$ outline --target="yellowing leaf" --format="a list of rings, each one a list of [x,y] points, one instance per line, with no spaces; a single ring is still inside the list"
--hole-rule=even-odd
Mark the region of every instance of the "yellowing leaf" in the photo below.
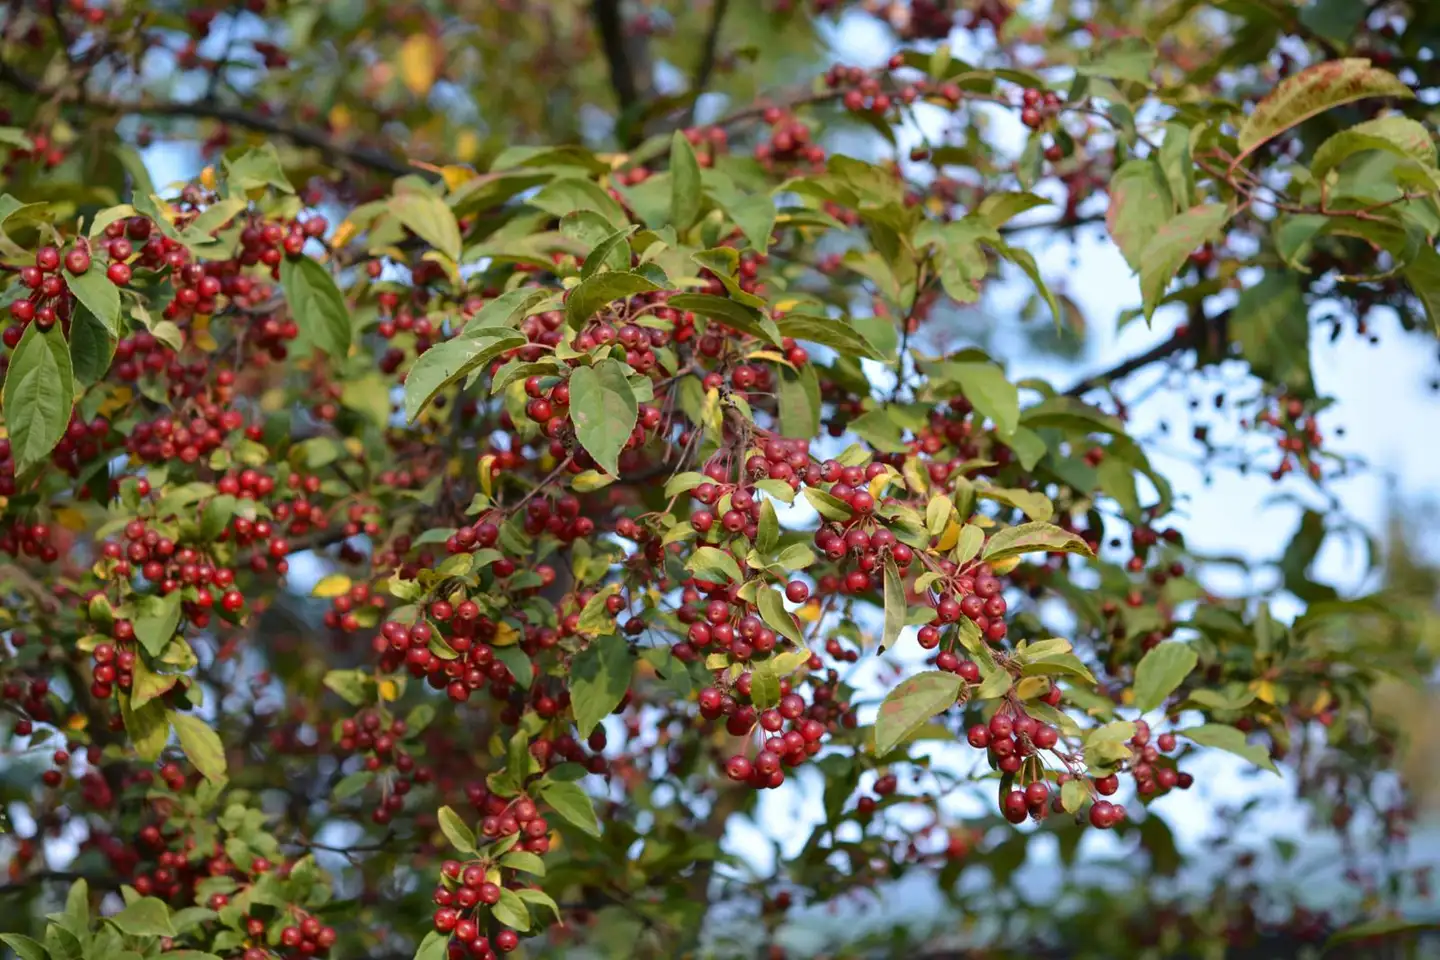
[[[480,153],[481,141],[477,134],[472,130],[464,130],[457,136],[454,151],[455,156],[462,161],[471,162]]]
[[[437,77],[437,67],[443,53],[436,39],[430,35],[421,33],[412,35],[403,42],[398,55],[398,73],[403,84],[417,97],[426,95],[434,85]]]
[[[482,490],[487,497],[493,497],[493,480],[494,464],[497,458],[492,454],[486,454],[480,458],[477,466],[478,478]]]
[[[990,564],[995,575],[1002,576],[1010,572],[1020,563],[1020,556],[1012,556],[1010,557]]]
[[[943,532],[937,545],[937,549],[941,552],[947,552],[952,549],[958,541],[959,534],[961,529],[961,524],[951,519]]]
[[[83,714],[76,714],[70,716],[66,722],[66,729],[73,731],[84,731],[88,726],[88,717]]]
[[[1264,680],[1257,680],[1250,683],[1250,688],[1255,694],[1256,698],[1266,703],[1273,705],[1275,704],[1275,687],[1271,682]]]
[[[398,699],[399,695],[399,688],[397,683],[393,680],[386,679],[378,684],[378,690],[380,698],[385,701],[394,701]]]
[[[807,623],[812,623],[820,619],[822,608],[818,600],[812,599],[795,611],[795,614],[800,621]]]
[[[84,514],[75,507],[58,507],[54,511],[54,518],[65,529],[77,532],[85,530],[88,525]]]
[[[319,598],[334,598],[348,593],[352,586],[351,578],[343,574],[331,574],[318,581],[312,590],[311,596]]]
[[[200,179],[201,184],[205,189],[213,191],[216,187],[217,182],[215,169],[213,165],[208,165],[201,170]]]
[[[345,104],[336,104],[329,112],[328,117],[331,127],[337,132],[343,132],[351,126],[353,121],[352,114]]]
[[[502,622],[497,626],[495,637],[491,642],[491,646],[510,646],[516,644],[519,640],[519,632],[510,624],[506,622]]]

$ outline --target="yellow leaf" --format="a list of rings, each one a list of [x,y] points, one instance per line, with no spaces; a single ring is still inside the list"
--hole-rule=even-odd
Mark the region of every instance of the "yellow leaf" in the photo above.
[[[398,73],[404,85],[416,96],[425,96],[434,85],[437,75],[436,68],[443,54],[436,39],[428,34],[419,33],[409,36],[401,46],[398,57]]]
[[[1016,695],[1022,700],[1034,699],[1046,693],[1050,687],[1050,681],[1043,677],[1028,677],[1021,680],[1016,688]]]
[[[59,507],[54,510],[54,517],[59,524],[66,529],[76,532],[85,530],[88,525],[84,513],[74,507]]]
[[[331,243],[333,248],[338,249],[345,248],[358,232],[358,229],[353,222],[347,219],[341,222],[334,232]]]
[[[456,189],[471,180],[476,178],[478,174],[474,169],[467,166],[451,164],[440,168],[440,174],[447,187],[451,190]]]
[[[92,573],[100,580],[107,581],[111,578],[107,568],[107,561],[100,560],[95,562],[92,568]]]
[[[802,622],[808,623],[812,623],[820,619],[822,608],[820,603],[817,599],[812,599],[795,611],[797,616]]]
[[[472,130],[463,130],[457,137],[454,152],[457,158],[466,162],[472,161],[479,155],[481,144],[479,136]]]
[[[329,121],[332,128],[338,133],[346,130],[352,125],[352,114],[345,104],[336,104],[329,112]]]
[[[264,392],[259,400],[262,411],[269,413],[277,412],[286,406],[286,394],[284,390],[279,388],[274,388]]]
[[[493,470],[496,456],[492,454],[486,454],[480,458],[477,467],[478,477],[482,490],[488,498],[493,496]]]
[[[889,484],[893,476],[887,472],[876,475],[869,484],[868,492],[876,501],[880,500],[883,492]]]
[[[447,461],[446,466],[446,476],[452,479],[459,479],[462,473],[462,463],[458,457],[454,457]]]
[[[378,685],[378,691],[381,699],[387,701],[394,701],[398,699],[399,695],[399,685],[393,680],[388,679],[381,681]]]
[[[1274,686],[1270,681],[1262,680],[1255,680],[1250,685],[1250,689],[1254,692],[1257,699],[1271,705],[1275,705],[1275,690]]]
[[[1317,695],[1312,708],[1314,712],[1319,713],[1323,712],[1330,706],[1333,701],[1333,696],[1329,690],[1321,690]]]
[[[88,719],[87,715],[76,713],[67,718],[66,724],[66,728],[72,731],[80,731],[85,730],[88,726]]]
[[[1018,556],[1012,556],[990,564],[995,575],[1002,576],[1013,570],[1019,563],[1021,558]]]
[[[200,179],[201,185],[207,190],[213,191],[216,187],[217,183],[215,169],[213,165],[208,165],[201,170]]]
[[[316,583],[310,596],[320,598],[334,598],[348,593],[352,586],[351,578],[343,574],[333,574],[325,577]]]
[[[113,389],[99,408],[99,413],[109,418],[127,406],[133,398],[133,392],[130,387],[122,386]]]
[[[962,526],[952,517],[942,534],[937,544],[937,550],[943,553],[953,549],[958,541],[958,537]]]
[[[520,639],[518,631],[513,626],[506,622],[502,622],[497,626],[495,638],[491,642],[491,646],[508,646],[516,644]]]
[[[1121,698],[1123,705],[1128,706],[1133,705],[1134,699],[1134,691],[1130,688],[1126,688],[1123,692]]]
[[[986,515],[977,513],[971,518],[970,522],[974,525],[983,529],[988,529],[993,528],[998,525],[993,519]]]

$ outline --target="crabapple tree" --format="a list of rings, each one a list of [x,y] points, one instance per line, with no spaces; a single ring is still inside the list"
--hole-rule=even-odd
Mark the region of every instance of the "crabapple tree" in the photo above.
[[[1163,813],[1178,793],[1211,803],[1207,769],[1271,784],[1308,820],[1362,848],[1402,843],[1415,808],[1398,771],[1407,728],[1381,702],[1432,669],[1425,604],[1339,590],[1310,576],[1321,546],[1348,525],[1330,484],[1351,471],[1311,350],[1361,351],[1377,335],[1427,340],[1440,317],[1440,174],[1434,137],[1440,6],[1416,2],[1178,4],[899,0],[458,0],[454,2],[33,0],[0,9],[0,311],[3,315],[0,469],[0,940],[22,960],[381,958],[784,956],[800,907],[838,903],[925,874],[963,910],[1002,917],[1031,837],[1055,837],[1063,869],[1090,835],[1137,853],[1142,886],[1183,866]],[[1211,575],[1230,561],[1187,549],[1184,493],[1167,479],[1137,380],[1148,374],[1196,401],[1182,440],[1205,462],[1311,503],[1292,542],[1227,593]],[[1066,938],[1074,955],[1134,956],[1188,942],[1213,951],[1274,934],[1385,946],[1408,925],[1373,896],[1354,918],[1221,896],[1197,914],[1155,892]],[[1132,269],[1119,320],[1152,328],[1151,349],[1085,375],[1083,285],[1046,251],[1083,239]],[[1356,860],[1354,882],[1387,893],[1423,887],[1425,877]],[[773,836],[779,856],[754,856],[732,827]],[[1019,372],[1037,354],[1067,374],[1052,382]],[[1033,942],[999,942],[993,955],[1039,956]],[[864,57],[837,58],[850,34],[865,38]],[[962,878],[988,871],[984,900]]]

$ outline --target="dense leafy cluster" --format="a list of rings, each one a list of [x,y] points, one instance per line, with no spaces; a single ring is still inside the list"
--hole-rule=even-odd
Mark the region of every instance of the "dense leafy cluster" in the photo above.
[[[10,89],[0,147],[11,191],[0,197],[0,309],[4,309],[0,657],[0,792],[9,805],[2,941],[23,960],[353,957],[482,958],[587,945],[613,956],[752,955],[758,943],[716,925],[712,906],[762,903],[759,946],[779,957],[786,914],[928,869],[948,888],[972,865],[1005,883],[1032,835],[1113,831],[1173,873],[1174,843],[1151,802],[1197,784],[1191,759],[1217,749],[1274,772],[1292,766],[1332,826],[1398,842],[1414,812],[1404,792],[1367,791],[1401,745],[1400,725],[1373,708],[1387,688],[1432,666],[1415,610],[1383,597],[1343,598],[1308,577],[1327,519],[1311,512],[1278,567],[1307,612],[1283,624],[1255,596],[1216,596],[1178,530],[1178,503],[1113,385],[1152,362],[1243,363],[1249,386],[1230,405],[1236,429],[1265,438],[1273,480],[1320,488],[1347,465],[1324,444],[1308,348],[1311,323],[1440,325],[1440,165],[1430,131],[1434,28],[1417,11],[1374,6],[1359,35],[1336,12],[1241,20],[1236,45],[1207,60],[1208,8],[1146,25],[1159,47],[1107,20],[1030,22],[1004,4],[872,3],[844,15],[894,32],[897,51],[872,66],[826,65],[798,92],[755,99],[750,84],[782,79],[838,4],[741,3],[774,50],[727,46],[732,5],[419,4],[118,5],[48,2],[0,13],[0,82]],[[1022,284],[1032,299],[1015,326],[1073,339],[1084,320],[1038,263],[1030,239],[1099,220],[1140,281],[1134,319],[1184,318],[1150,353],[1076,385],[1016,378],[1001,357],[955,336],[965,309]],[[620,108],[614,128],[578,144],[579,102],[555,126],[475,79],[487,67],[446,40],[495,29],[488,7],[506,8],[493,62],[545,57],[563,31],[584,35],[584,57],[541,73],[556,92],[605,68]],[[1125,955],[1112,941],[1242,943],[1278,921],[1217,906],[1216,925],[1162,906],[1096,937],[1096,956]],[[767,875],[743,873],[727,830],[748,816],[798,850]],[[190,182],[157,187],[135,147],[201,140],[207,158]],[[662,98],[637,73],[668,41],[694,50],[690,95]],[[776,824],[759,794],[814,777],[814,823]],[[163,49],[198,96],[161,91],[140,58]],[[1305,939],[1330,935],[1331,921],[1292,910],[1277,923]],[[990,812],[960,820],[944,800],[978,783]],[[732,98],[727,112],[703,113],[696,98],[713,80]],[[940,42],[955,30],[982,52],[971,64]],[[494,143],[482,144],[467,110],[492,121]],[[846,146],[863,130],[884,155]],[[1382,917],[1351,937],[1402,928]],[[883,688],[856,673],[881,660]]]

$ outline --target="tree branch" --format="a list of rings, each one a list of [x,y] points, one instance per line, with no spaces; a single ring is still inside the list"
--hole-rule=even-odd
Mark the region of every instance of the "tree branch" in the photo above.
[[[82,97],[80,91],[60,91],[49,89],[0,60],[0,84],[35,96],[51,98],[90,113],[111,116],[135,115],[213,120],[287,140],[300,146],[315,149],[331,161],[347,161],[357,166],[396,176],[426,173],[385,151],[359,146],[340,144],[318,129],[297,124],[255,111],[206,101],[187,102],[141,99],[132,101],[113,98]]]
[[[729,0],[714,0],[711,21],[703,43],[700,60],[691,83],[692,98],[681,125],[688,126],[693,123],[699,98],[705,91],[716,67],[719,39],[723,20],[728,8]]]
[[[627,48],[623,25],[619,10],[619,0],[592,0],[592,13],[600,32],[603,51],[608,64],[612,86],[622,114],[639,102],[639,89]]]
[[[1127,359],[1104,371],[1082,379],[1064,392],[1066,396],[1079,397],[1091,390],[1124,378],[1150,365],[1192,349],[1196,350],[1202,365],[1217,361],[1226,355],[1228,343],[1228,324],[1231,311],[1227,309],[1211,319],[1205,316],[1199,304],[1193,304],[1187,329],[1180,333],[1142,353]]]
[[[1130,358],[1105,371],[1093,375],[1078,382],[1064,392],[1067,396],[1078,397],[1095,388],[1107,385],[1147,366],[1177,354],[1193,345],[1189,338],[1173,337],[1150,349]]]

